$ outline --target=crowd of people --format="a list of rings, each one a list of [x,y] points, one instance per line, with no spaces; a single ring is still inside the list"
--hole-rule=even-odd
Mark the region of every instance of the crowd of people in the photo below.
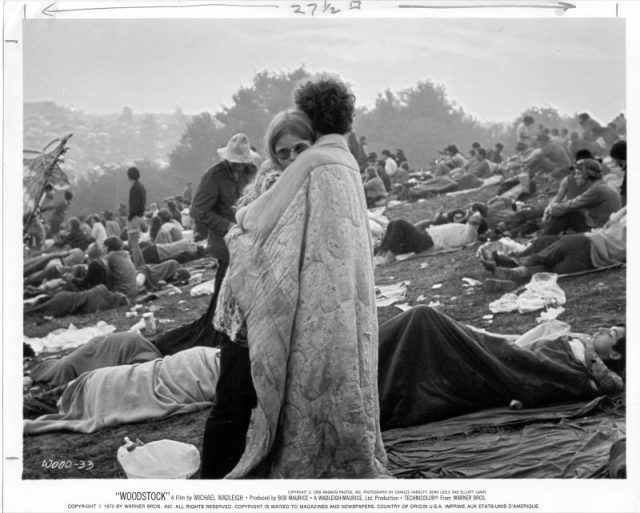
[[[351,131],[356,99],[346,84],[336,77],[320,76],[301,83],[294,92],[293,106],[275,115],[264,136],[265,160],[256,152],[246,134],[236,133],[218,153],[220,160],[204,172],[194,194],[190,181],[181,194],[149,205],[139,169],[129,167],[129,203],[118,210],[64,219],[72,194],[65,192],[63,202],[53,203],[53,189],[47,191],[37,218],[28,229],[30,249],[40,254],[24,261],[25,296],[33,300],[24,313],[54,315],[91,312],[133,302],[138,294],[166,282],[186,283],[190,275],[183,263],[209,255],[217,267],[215,291],[206,315],[220,342],[220,368],[212,409],[204,427],[201,478],[380,478],[390,476],[380,429],[436,419],[429,403],[409,404],[397,393],[401,371],[389,356],[408,343],[432,350],[455,330],[466,348],[482,346],[484,339],[470,337],[453,319],[418,307],[378,328],[374,278],[374,250],[388,266],[399,254],[435,252],[469,245],[498,225],[492,223],[492,204],[478,203],[413,224],[401,219],[390,221],[379,245],[373,249],[367,209],[387,205],[390,198],[410,191],[416,183],[403,150],[371,152],[366,138]],[[626,259],[626,180],[618,191],[605,182],[602,156],[609,154],[626,173],[626,143],[585,114],[580,116],[583,133],[576,139],[566,129],[532,130],[535,120],[527,115],[517,127],[518,144],[514,155],[506,157],[501,142],[489,150],[474,142],[468,159],[452,143],[433,168],[432,180],[462,181],[464,177],[514,179],[526,196],[535,180],[558,191],[541,212],[541,236],[519,255],[485,254],[481,263],[501,280],[524,280],[540,270],[567,273],[602,267]],[[555,357],[575,385],[570,394],[561,386],[544,394],[518,383],[532,404],[621,391],[624,371],[625,329],[614,327],[590,337],[560,337],[539,347],[516,347],[502,341],[507,352],[542,369]],[[504,396],[490,389],[488,406],[502,403]],[[495,369],[509,364],[496,355]]]

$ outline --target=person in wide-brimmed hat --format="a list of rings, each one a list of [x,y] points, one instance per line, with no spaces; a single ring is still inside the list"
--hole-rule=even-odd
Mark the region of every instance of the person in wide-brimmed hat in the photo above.
[[[259,154],[252,150],[248,136],[239,132],[231,137],[226,146],[217,150],[222,160],[207,170],[202,177],[194,198],[190,213],[196,224],[196,229],[199,234],[207,234],[208,240],[207,249],[209,253],[221,263],[227,263],[229,258],[228,251],[223,238],[229,229],[235,222],[235,214],[233,206],[240,196],[244,188],[255,175],[260,158]]]

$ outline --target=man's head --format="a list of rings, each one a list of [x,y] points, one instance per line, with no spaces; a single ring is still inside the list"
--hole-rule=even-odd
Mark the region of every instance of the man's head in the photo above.
[[[108,252],[117,251],[121,250],[123,246],[123,241],[119,237],[115,236],[110,236],[105,239],[104,245]]]
[[[543,132],[537,135],[536,140],[539,145],[541,147],[549,143],[550,139],[549,135],[548,134]]]
[[[307,114],[313,126],[319,135],[334,134],[345,134],[351,131],[355,108],[355,96],[351,91],[347,84],[337,77],[319,75],[304,81],[297,86],[293,94],[296,107]]]
[[[391,152],[387,149],[383,149],[381,153],[384,157],[388,158],[391,157]]]
[[[580,123],[583,123],[590,119],[590,115],[587,113],[581,113],[580,115],[579,113],[578,119]]]
[[[523,118],[523,121],[526,126],[528,126],[533,125],[535,121],[533,117],[529,115],[528,115]]]
[[[499,142],[495,144],[495,149],[497,152],[501,152],[504,148],[504,145],[501,143]]]
[[[622,164],[622,163],[626,164],[627,158],[626,146],[627,148],[626,140],[616,140],[613,144],[610,150],[610,155],[618,164]]]
[[[578,184],[581,184],[587,182],[593,182],[602,178],[602,166],[596,159],[583,159],[576,163],[575,177]]]
[[[456,155],[458,153],[458,149],[456,145],[449,145],[446,149],[447,152],[452,156]]]
[[[63,195],[64,199],[65,200],[67,204],[69,204],[73,198],[73,194],[71,191],[67,190],[65,190]]]
[[[141,175],[140,172],[138,168],[134,166],[127,168],[127,175],[129,180],[132,181],[138,181]]]
[[[614,326],[606,328],[599,328],[593,336],[591,341],[597,354],[610,369],[624,377],[626,362],[626,328],[623,326]]]

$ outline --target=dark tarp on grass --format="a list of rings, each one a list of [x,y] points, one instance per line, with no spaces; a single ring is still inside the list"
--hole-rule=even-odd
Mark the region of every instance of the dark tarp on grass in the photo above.
[[[428,424],[382,432],[389,460],[388,468],[396,478],[576,478],[621,478],[620,469],[624,469],[625,408],[621,396],[599,397],[587,403],[560,404],[536,409],[514,411],[503,408],[482,411]]]

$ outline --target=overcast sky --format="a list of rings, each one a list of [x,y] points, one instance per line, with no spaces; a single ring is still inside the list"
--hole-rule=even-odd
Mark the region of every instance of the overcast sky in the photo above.
[[[396,91],[415,85],[419,80],[431,80],[445,86],[448,96],[481,121],[512,120],[529,106],[551,106],[569,114],[586,111],[605,123],[625,110],[625,30],[624,19],[431,19],[427,18],[345,19],[292,18],[287,19],[129,20],[30,20],[24,24],[24,101],[50,100],[88,112],[119,112],[125,104],[137,112],[171,112],[178,105],[187,113],[214,112],[231,103],[231,96],[241,85],[249,85],[257,72],[263,70],[293,70],[304,64],[309,71],[336,71],[354,86],[359,105],[372,105],[377,95],[389,88]]]

